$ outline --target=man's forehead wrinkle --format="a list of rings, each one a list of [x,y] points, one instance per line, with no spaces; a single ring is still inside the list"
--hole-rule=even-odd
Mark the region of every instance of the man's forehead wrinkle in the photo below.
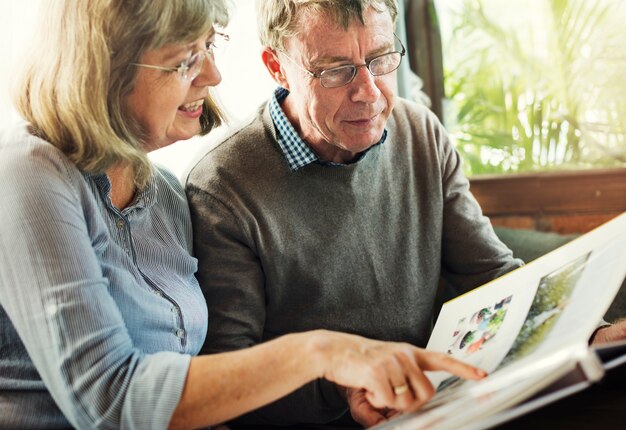
[[[346,62],[348,63],[354,61],[350,55],[342,54],[327,53],[327,47],[325,46],[319,49],[313,46],[309,46],[300,39],[300,45],[297,50],[302,62],[305,66],[314,68],[319,67],[323,67],[330,64],[337,63]],[[393,40],[389,41],[384,41],[379,44],[375,42],[375,47],[364,53],[366,58],[375,56],[386,53],[390,50],[393,50],[394,44]],[[379,39],[379,37],[375,37],[372,39]]]

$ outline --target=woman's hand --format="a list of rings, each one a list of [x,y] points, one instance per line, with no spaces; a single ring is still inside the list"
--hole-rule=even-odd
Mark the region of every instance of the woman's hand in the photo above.
[[[372,425],[384,418],[389,418],[390,410],[403,412],[416,410],[433,396],[435,391],[432,385],[425,375],[424,371],[444,370],[465,379],[479,379],[486,376],[485,372],[470,365],[461,362],[443,353],[427,351],[405,343],[382,342],[348,334],[323,331],[318,331],[318,340],[314,343],[316,352],[321,357],[322,377],[348,388],[346,396],[349,401],[354,418],[364,425]],[[364,404],[365,399],[371,406],[369,411]]]
[[[455,360],[444,354],[431,352],[403,343],[382,342],[348,334],[322,330],[291,334],[242,350],[192,358],[182,396],[170,423],[170,428],[197,428],[224,422],[232,418],[260,407],[282,397],[316,378],[325,378],[341,386],[351,406],[355,418],[365,425],[379,421],[378,415],[387,418],[397,411],[413,411],[433,396],[434,389],[423,372],[427,370],[445,370],[463,378],[478,379],[485,376],[484,372]]]

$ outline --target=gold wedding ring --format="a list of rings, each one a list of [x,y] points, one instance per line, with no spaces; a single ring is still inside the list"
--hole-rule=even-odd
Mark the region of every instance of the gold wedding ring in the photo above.
[[[404,384],[393,388],[394,394],[398,396],[408,392],[409,388],[408,384]]]

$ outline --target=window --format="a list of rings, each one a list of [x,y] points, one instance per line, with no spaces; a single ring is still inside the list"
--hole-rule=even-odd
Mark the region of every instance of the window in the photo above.
[[[467,174],[521,172],[543,170],[626,166],[626,2],[621,0],[435,0],[441,28],[443,51],[445,93],[444,122],[464,158]]]

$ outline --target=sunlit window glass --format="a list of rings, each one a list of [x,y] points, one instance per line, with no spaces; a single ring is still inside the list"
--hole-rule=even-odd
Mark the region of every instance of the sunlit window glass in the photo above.
[[[495,173],[558,169],[626,166],[626,26],[626,1],[617,0],[436,0],[436,5],[442,33],[446,97],[445,122],[465,160],[468,174]]]

